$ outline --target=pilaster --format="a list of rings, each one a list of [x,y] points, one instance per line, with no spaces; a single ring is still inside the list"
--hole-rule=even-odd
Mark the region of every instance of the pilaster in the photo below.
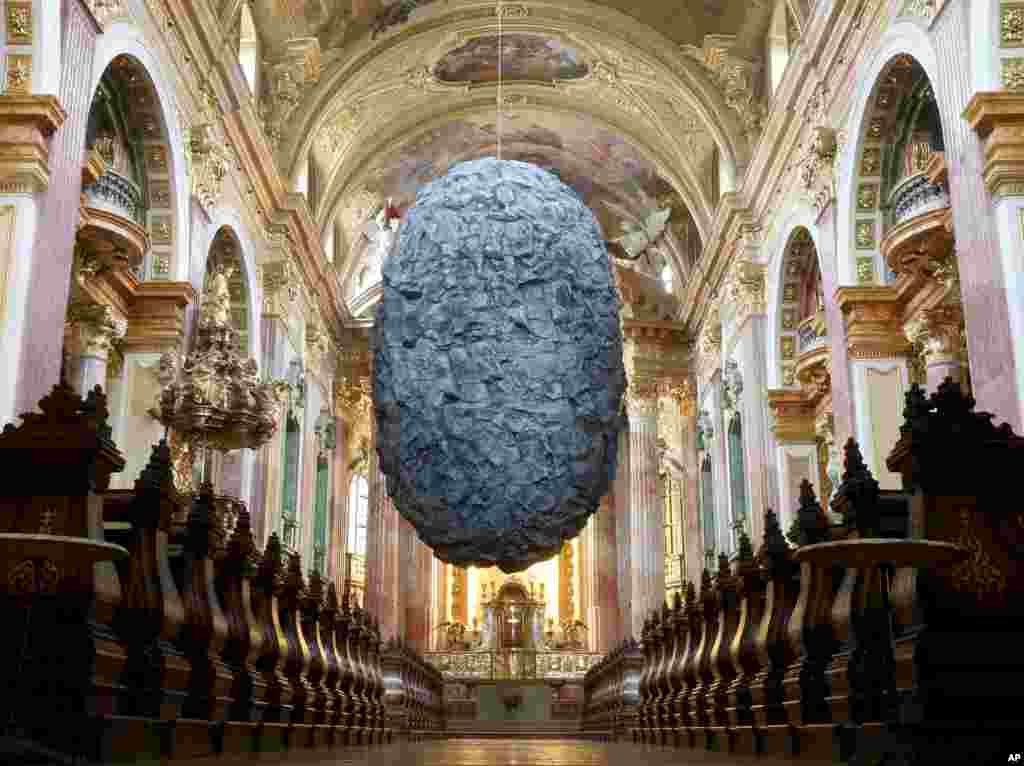
[[[836,290],[835,299],[846,317],[848,346],[851,372],[851,390],[855,404],[855,433],[867,463],[883,488],[900,489],[900,478],[886,468],[884,458],[900,436],[899,427],[904,404],[904,393],[910,385],[908,363],[912,348],[903,331],[903,305],[895,288],[891,286],[843,287]]]

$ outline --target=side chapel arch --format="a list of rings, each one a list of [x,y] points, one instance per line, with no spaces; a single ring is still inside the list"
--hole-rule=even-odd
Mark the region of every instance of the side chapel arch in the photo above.
[[[188,282],[189,265],[189,191],[184,150],[185,142],[179,120],[174,88],[168,83],[161,63],[144,39],[141,31],[128,21],[115,21],[97,38],[93,72],[92,93],[96,92],[109,67],[122,57],[134,63],[145,81],[137,92],[148,92],[138,104],[144,146],[154,146],[154,152],[147,151],[146,166],[152,168],[153,178],[165,182],[155,186],[150,193],[150,214],[147,222],[156,259],[166,258],[166,273],[158,260],[154,260],[154,277]]]

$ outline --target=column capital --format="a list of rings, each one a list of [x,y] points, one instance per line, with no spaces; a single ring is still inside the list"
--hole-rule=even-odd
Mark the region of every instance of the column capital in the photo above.
[[[902,322],[903,307],[895,288],[890,286],[863,286],[859,287],[841,287],[836,290],[835,299],[847,319],[847,340],[850,359],[857,360],[908,356],[911,349],[903,331]]]
[[[961,337],[963,321],[963,307],[957,303],[949,303],[922,310],[913,316],[905,325],[905,332],[908,339],[919,344],[922,348],[926,364],[943,363],[959,361],[961,350]]]
[[[984,141],[984,165],[982,173],[986,188],[994,197],[1015,196],[1024,196],[1024,92],[979,92],[974,95],[962,115]]]
[[[766,267],[743,257],[735,259],[727,274],[723,287],[723,299],[731,308],[734,313],[734,321],[738,332],[749,317],[766,313],[765,282]]]
[[[0,193],[41,192],[49,186],[49,137],[65,122],[66,114],[57,97],[50,95],[18,94],[0,94]]]
[[[70,331],[71,352],[78,355],[106,359],[115,341],[125,336],[127,321],[117,315],[110,306],[83,302],[72,302],[67,308],[66,323]]]
[[[260,287],[262,298],[262,311],[264,317],[286,317],[300,295],[297,284],[297,276],[289,259],[280,259],[263,263],[257,266],[257,280]]]
[[[659,400],[664,390],[662,383],[656,378],[633,376],[629,378],[625,396],[627,412],[630,416],[656,416],[658,412]]]

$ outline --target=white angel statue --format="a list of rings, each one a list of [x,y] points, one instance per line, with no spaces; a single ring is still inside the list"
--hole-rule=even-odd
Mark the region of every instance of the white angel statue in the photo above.
[[[665,231],[672,212],[671,208],[661,209],[654,207],[640,220],[621,207],[612,202],[604,201],[607,208],[622,218],[623,235],[607,243],[609,250],[614,257],[634,262],[647,252],[648,248],[656,242]]]
[[[363,230],[363,234],[369,242],[366,270],[360,278],[358,289],[363,289],[380,281],[383,264],[397,242],[397,232],[400,221],[400,214],[393,204],[392,198],[388,198],[387,202],[366,224]]]

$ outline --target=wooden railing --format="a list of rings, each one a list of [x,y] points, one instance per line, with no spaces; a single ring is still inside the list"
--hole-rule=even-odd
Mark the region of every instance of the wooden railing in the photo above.
[[[393,735],[385,710],[380,633],[376,619],[313,571],[305,578],[297,553],[287,554],[275,533],[262,553],[255,548],[246,506],[216,498],[209,483],[192,499],[179,495],[174,487],[170,449],[164,440],[155,447],[133,490],[106,493],[110,474],[125,464],[110,438],[105,398],[98,388],[84,401],[63,384],[39,404],[44,412],[0,433],[3,491],[0,497],[0,565],[26,575],[0,584],[0,608],[6,626],[0,675],[5,690],[3,719],[27,749],[55,751],[89,762],[166,759],[384,742]],[[48,504],[26,512],[24,503],[46,485]],[[418,675],[404,693],[409,700],[419,700]],[[92,564],[101,556],[122,558],[115,564]],[[415,729],[424,719],[416,713],[405,725]],[[117,540],[117,546],[104,540],[104,525]],[[413,663],[413,654],[403,649],[404,662]],[[26,549],[24,540],[39,540]]]
[[[744,535],[735,563],[721,555],[715,573],[705,570],[699,588],[688,582],[684,595],[649,617],[643,631],[634,740],[749,755],[885,762],[912,754],[921,762],[1003,763],[1013,751],[1014,733],[1024,729],[1024,662],[1018,649],[1024,637],[1024,509],[1006,494],[1024,455],[1024,441],[1004,426],[998,429],[949,381],[928,399],[916,385],[908,392],[902,434],[886,465],[903,476],[905,493],[880,492],[852,439],[847,443],[844,480],[831,506],[845,518],[845,527],[832,527],[805,480],[798,512],[799,546],[788,545],[773,511],[766,511],[764,541],[757,555]],[[611,712],[624,706],[622,648],[605,658],[588,678],[585,729],[614,732],[619,725]],[[860,564],[846,568],[820,544],[830,542],[840,550],[945,550],[949,565]]]

